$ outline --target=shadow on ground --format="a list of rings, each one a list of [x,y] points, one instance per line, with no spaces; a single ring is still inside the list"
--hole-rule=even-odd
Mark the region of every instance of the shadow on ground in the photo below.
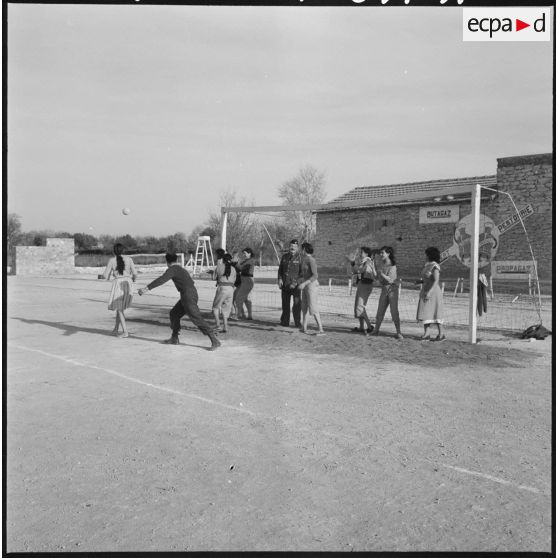
[[[78,326],[60,322],[13,317],[10,319],[15,319],[30,325],[42,325],[54,328],[62,331],[64,336],[74,335],[80,333],[85,333],[105,336],[110,338],[119,339],[110,330]],[[129,338],[160,344],[165,344],[164,339],[160,338],[156,339],[137,335],[133,333],[129,333]],[[208,350],[208,346],[180,342],[181,345]],[[147,323],[153,323],[156,325],[165,325],[158,322],[147,321]],[[127,320],[127,322],[134,321],[132,320]],[[140,322],[143,320],[135,320]]]

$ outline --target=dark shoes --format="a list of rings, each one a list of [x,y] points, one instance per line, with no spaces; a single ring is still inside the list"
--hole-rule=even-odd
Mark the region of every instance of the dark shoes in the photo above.
[[[211,351],[215,351],[219,346],[220,348],[221,344],[215,335],[209,335],[212,345],[211,346],[208,350]]]
[[[172,336],[168,339],[163,341],[164,344],[168,344],[177,345],[179,344],[179,340],[178,336]]]
[[[359,327],[354,327],[351,331],[355,333],[360,333],[369,334],[373,332],[374,331],[374,327],[371,327],[366,329],[362,329]]]

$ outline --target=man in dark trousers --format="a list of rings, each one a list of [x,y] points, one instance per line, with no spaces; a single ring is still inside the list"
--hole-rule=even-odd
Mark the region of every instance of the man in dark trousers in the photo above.
[[[298,247],[298,240],[295,239],[290,242],[289,248],[289,252],[283,255],[280,262],[278,272],[278,285],[281,290],[282,306],[282,312],[280,322],[281,326],[289,327],[291,308],[291,296],[293,301],[292,312],[295,326],[300,328],[301,306],[301,290],[297,288],[298,284],[301,280],[301,258]]]
[[[168,268],[165,273],[150,283],[144,288],[138,290],[138,294],[142,295],[172,279],[180,295],[180,299],[170,312],[170,321],[172,332],[170,339],[166,340],[165,343],[172,344],[179,344],[178,334],[181,328],[180,321],[184,315],[188,315],[193,323],[206,335],[210,338],[212,344],[209,350],[213,351],[221,345],[216,336],[213,327],[208,324],[203,317],[198,307],[198,294],[193,281],[189,274],[177,261],[177,255],[167,253],[165,256]]]

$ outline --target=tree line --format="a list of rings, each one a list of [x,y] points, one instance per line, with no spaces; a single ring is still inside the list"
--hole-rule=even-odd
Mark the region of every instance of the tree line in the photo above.
[[[210,213],[204,223],[196,227],[187,235],[182,231],[166,236],[133,236],[129,234],[118,236],[103,234],[98,236],[82,232],[70,233],[65,231],[47,230],[23,231],[21,216],[14,213],[7,214],[7,231],[8,261],[12,258],[14,246],[46,246],[46,238],[74,238],[76,252],[80,254],[92,253],[111,254],[114,243],[122,243],[129,254],[174,252],[187,254],[195,252],[199,236],[209,236],[213,249],[220,247],[221,223],[220,207],[254,206],[253,201],[239,196],[233,191],[228,191],[221,194],[218,209]],[[262,265],[276,264],[277,260],[292,238],[312,241],[315,235],[315,214],[309,211],[289,211],[268,215],[253,213],[229,213],[227,227],[227,250],[232,253],[240,252],[244,247],[251,247]],[[285,182],[279,187],[277,192],[284,205],[316,204],[323,203],[325,199],[325,174],[310,166],[306,166],[293,178]]]

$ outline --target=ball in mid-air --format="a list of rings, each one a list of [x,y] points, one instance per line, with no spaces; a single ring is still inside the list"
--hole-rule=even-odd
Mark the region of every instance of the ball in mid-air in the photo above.
[[[122,210],[122,214],[125,215],[129,215],[130,213],[130,209],[128,208],[123,208]]]

